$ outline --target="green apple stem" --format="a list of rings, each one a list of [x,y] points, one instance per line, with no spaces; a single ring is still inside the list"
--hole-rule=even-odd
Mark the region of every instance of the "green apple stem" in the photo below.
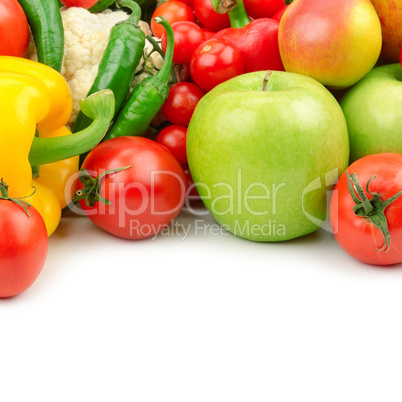
[[[289,4],[293,3],[294,0],[286,0],[285,3],[285,5],[291,5]]]
[[[374,192],[370,192],[369,187],[371,181],[377,176],[373,176],[367,181],[366,188],[367,193],[373,196],[371,199],[368,199],[359,182],[355,174],[351,174],[350,176],[347,170],[347,182],[350,193],[353,199],[356,204],[353,208],[355,214],[363,218],[367,219],[372,223],[380,230],[384,237],[384,245],[378,251],[382,251],[386,252],[390,249],[391,241],[387,219],[384,213],[385,209],[400,196],[402,195],[402,191],[400,191],[392,197],[383,201],[378,193]]]
[[[262,87],[262,91],[266,91],[267,89],[267,85],[269,81],[270,76],[272,75],[272,71],[270,70],[269,69],[264,77]]]

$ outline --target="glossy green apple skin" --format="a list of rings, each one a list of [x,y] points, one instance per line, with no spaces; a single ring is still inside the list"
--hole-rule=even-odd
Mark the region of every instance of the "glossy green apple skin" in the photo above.
[[[306,76],[292,73],[273,71],[265,90],[261,89],[266,72],[258,72],[241,75],[219,85],[203,97],[197,106],[188,128],[187,149],[189,164],[192,176],[205,205],[217,221],[232,233],[254,241],[282,241],[292,239],[315,231],[326,218],[328,192],[339,176],[348,167],[349,147],[346,123],[340,106],[327,89],[316,81]],[[255,195],[261,199],[250,199]]]
[[[356,84],[345,92],[340,101],[341,106],[347,122],[350,140],[351,163],[369,154],[386,153],[402,153],[402,66],[397,63],[374,68]]]

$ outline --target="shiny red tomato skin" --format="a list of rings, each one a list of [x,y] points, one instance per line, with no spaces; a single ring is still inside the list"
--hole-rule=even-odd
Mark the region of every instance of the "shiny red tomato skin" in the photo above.
[[[154,20],[157,16],[161,16],[165,18],[171,25],[176,22],[181,21],[187,21],[195,23],[195,19],[194,14],[191,8],[185,3],[180,1],[175,0],[171,0],[163,3],[158,6],[155,10],[151,18],[151,29],[155,37],[161,38],[165,30],[162,25],[155,22]]]
[[[280,9],[285,6],[285,0],[244,0],[244,5],[247,13],[251,17],[255,19],[262,18],[270,18]]]
[[[29,41],[29,26],[24,12],[17,0],[0,0],[0,55],[3,55],[19,57],[23,57],[27,49]]]
[[[204,27],[214,32],[218,32],[222,29],[228,28],[231,26],[229,16],[226,14],[220,14],[216,12],[213,8],[210,0],[194,0],[194,12],[202,27]]]
[[[87,206],[84,200],[80,200],[80,205],[91,221],[100,228],[116,236],[128,239],[141,239],[153,236],[169,224],[179,213],[185,201],[187,182],[186,177],[180,165],[169,150],[155,141],[141,137],[117,137],[100,144],[91,151],[84,160],[82,167],[86,169],[91,176],[96,177],[102,172],[129,166],[129,168],[113,174],[107,174],[101,184],[101,196],[111,201],[111,205],[105,205],[97,200],[93,207]],[[77,190],[84,188],[82,183],[77,181]]]
[[[223,38],[219,38],[213,37],[199,46],[193,54],[190,64],[190,73],[193,80],[200,88],[207,92],[222,82],[239,75],[244,72],[245,64],[242,54],[236,46],[231,42]]]
[[[277,11],[272,17],[272,19],[274,19],[278,21],[279,22],[280,22],[285,11],[287,10],[288,6],[287,4],[286,6],[285,6]]]
[[[172,24],[172,27],[174,35],[174,49],[173,62],[179,64],[189,64],[192,54],[198,46],[206,40],[205,34],[197,24],[187,21],[179,21]],[[161,39],[161,44],[163,52],[166,52],[167,42],[166,32],[163,32]]]
[[[186,141],[187,137],[187,127],[178,125],[171,125],[162,129],[157,136],[156,141],[170,150],[180,165],[187,165]]]
[[[40,273],[44,265],[47,256],[48,246],[48,237],[46,227],[43,219],[37,210],[32,206],[28,207],[29,217],[23,208],[8,200],[0,200],[0,237],[0,297],[3,298],[15,296],[27,290],[34,282]]]
[[[374,226],[371,222],[354,214],[353,208],[356,204],[353,200],[348,189],[346,172],[344,172],[335,187],[330,201],[330,214],[331,226],[337,241],[346,252],[358,260],[368,264],[379,265],[390,265],[402,262],[402,196],[388,206],[384,212],[387,219],[391,240],[391,247],[389,251],[376,251],[384,245],[384,237],[379,229]],[[368,198],[372,197],[366,191],[367,182],[372,176],[376,176],[370,183],[369,190],[380,194],[382,201],[390,198],[402,190],[402,154],[385,153],[366,156],[352,163],[348,169],[349,174],[355,173]]]
[[[61,0],[61,1],[67,8],[74,7],[79,7],[87,9],[91,7],[96,4],[98,0]]]
[[[168,99],[164,103],[161,110],[163,114],[169,122],[176,125],[187,126],[188,125],[196,107],[201,98],[205,95],[205,92],[195,84],[188,82],[181,82],[172,85],[169,89]]]

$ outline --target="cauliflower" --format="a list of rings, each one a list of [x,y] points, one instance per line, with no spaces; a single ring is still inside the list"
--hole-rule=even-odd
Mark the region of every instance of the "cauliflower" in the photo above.
[[[61,8],[61,13],[64,29],[65,38],[63,63],[61,71],[69,87],[73,101],[73,110],[69,120],[68,125],[72,127],[79,111],[79,101],[85,98],[93,83],[98,72],[98,67],[108,42],[109,34],[112,27],[117,23],[128,18],[128,14],[123,11],[106,10],[96,15],[83,8],[77,7]],[[134,77],[133,86],[152,73],[153,66],[144,69],[144,63],[149,64],[149,60],[156,68],[160,68],[163,63],[163,59],[159,53],[153,52],[149,58],[148,55],[153,48],[150,42],[146,40],[145,50],[146,54],[145,61],[143,57],[136,71],[141,72],[140,77]],[[36,49],[32,36],[26,57],[37,61]],[[149,25],[141,20],[139,26],[146,35],[152,35]]]

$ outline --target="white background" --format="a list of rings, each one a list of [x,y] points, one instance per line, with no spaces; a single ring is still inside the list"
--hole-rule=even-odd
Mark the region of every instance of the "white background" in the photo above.
[[[271,244],[253,243],[233,236],[195,230],[195,217],[183,211],[176,222],[192,228],[190,236],[183,241],[178,233],[140,241],[121,240],[99,230],[86,217],[65,217],[50,240],[48,257],[44,269],[32,287],[17,297],[0,301],[0,401],[83,402],[166,402],[308,401],[313,402],[401,402],[402,395],[402,264],[391,268],[372,267],[355,261],[340,249],[331,233],[321,229],[313,234],[290,242]],[[209,215],[201,226],[215,223]]]

